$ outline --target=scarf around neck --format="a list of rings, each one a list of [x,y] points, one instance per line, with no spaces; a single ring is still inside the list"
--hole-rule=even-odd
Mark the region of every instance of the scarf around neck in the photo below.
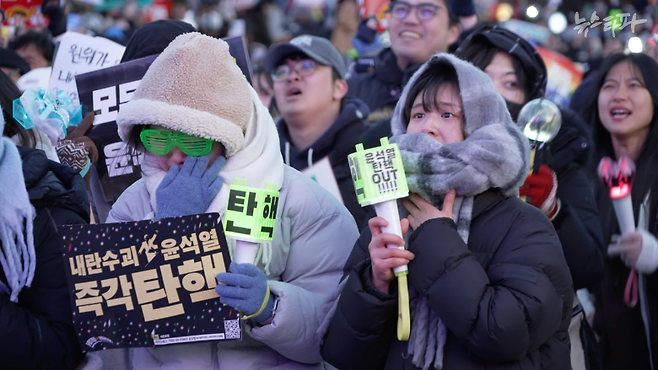
[[[30,286],[34,275],[36,263],[33,230],[33,221],[36,214],[34,209],[30,202],[24,179],[22,168],[22,161],[16,145],[8,138],[2,137],[0,143],[0,263],[8,284],[0,281],[0,293],[10,294],[10,301],[17,303],[19,294],[23,287]],[[0,115],[0,132],[4,129],[4,120]]]
[[[227,160],[219,175],[225,180],[219,193],[211,203],[206,213],[214,212],[219,213],[222,218],[226,209],[228,198],[229,189],[234,180],[239,178],[247,180],[247,185],[253,187],[264,188],[265,183],[276,183],[281,190],[284,174],[284,166],[279,147],[278,134],[274,123],[267,109],[263,106],[254,90],[249,88],[254,102],[254,110],[249,124],[245,133],[245,147]],[[155,211],[156,207],[156,190],[167,172],[158,166],[154,156],[147,153],[142,164],[143,178],[150,197],[151,208]],[[271,243],[260,243],[260,247],[256,258],[264,268],[269,277],[269,262],[272,254]],[[230,252],[232,257],[236,240],[227,237]],[[278,207],[280,212],[283,207]]]
[[[401,95],[391,122],[394,135],[390,140],[399,145],[410,191],[419,194],[422,198],[438,207],[442,206],[443,198],[449,190],[456,189],[457,195],[453,208],[453,216],[458,232],[464,243],[468,244],[474,197],[490,188],[499,188],[506,196],[517,196],[519,187],[523,184],[528,171],[529,143],[511,119],[504,100],[488,76],[469,63],[447,54],[436,54],[416,72]],[[406,122],[402,123],[402,111],[406,100],[415,98],[406,95],[421,74],[429,68],[443,68],[447,63],[456,70],[466,123],[466,140],[445,145],[424,133],[406,134]],[[447,335],[445,324],[429,305],[427,298],[419,295],[411,302],[412,326],[408,347],[414,365],[426,370],[433,364],[435,369],[443,368],[443,349]]]

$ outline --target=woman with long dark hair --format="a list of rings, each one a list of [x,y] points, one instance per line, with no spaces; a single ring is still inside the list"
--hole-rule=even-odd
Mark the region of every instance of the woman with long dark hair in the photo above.
[[[597,307],[594,326],[600,335],[606,369],[653,369],[657,360],[658,346],[656,321],[650,318],[658,316],[658,295],[652,293],[658,283],[655,272],[658,265],[658,248],[656,216],[658,208],[658,177],[655,172],[658,165],[658,131],[655,126],[658,119],[658,85],[654,82],[658,72],[658,63],[646,54],[612,54],[603,62],[593,88],[596,94],[591,94],[582,114],[592,126],[597,147],[594,164],[606,156],[616,160],[622,157],[629,157],[636,164],[636,175],[632,190],[633,208],[637,229],[619,236],[620,231],[612,202],[605,187],[599,182],[593,183],[606,244],[609,244],[604,278],[595,294]],[[632,267],[637,271],[639,300],[636,305],[624,298],[628,278]]]
[[[591,159],[592,139],[586,123],[573,112],[561,107],[562,124],[556,136],[544,150],[541,159],[536,158],[535,163],[540,170],[528,176],[519,193],[528,196],[531,204],[542,210],[551,221],[558,235],[573,280],[574,290],[591,288],[600,282],[603,275],[603,239],[593,195],[587,176],[587,168]],[[535,48],[519,35],[496,25],[484,24],[473,31],[456,52],[457,56],[470,62],[488,74],[504,98],[513,120],[522,127],[526,122],[518,122],[518,116],[524,105],[530,101],[544,96],[547,84],[547,70],[543,60]],[[594,336],[584,317],[579,300],[575,297],[572,324],[570,328],[572,366],[574,370],[601,368]]]

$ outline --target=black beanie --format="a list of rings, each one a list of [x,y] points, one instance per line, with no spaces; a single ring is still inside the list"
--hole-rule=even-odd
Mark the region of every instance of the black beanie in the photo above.
[[[196,32],[196,30],[191,24],[177,20],[158,20],[144,25],[135,31],[135,32],[129,40],[121,60],[121,63],[160,53],[178,36],[185,33]]]
[[[483,24],[471,32],[467,39],[463,42],[455,53],[456,55],[461,56],[463,50],[467,48],[470,43],[485,41],[515,57],[520,63],[524,71],[526,79],[528,101],[543,96],[547,85],[547,71],[545,63],[535,48],[525,39],[513,32],[499,26],[491,24]]]
[[[5,67],[19,70],[20,74],[22,75],[30,71],[30,67],[28,63],[22,58],[13,50],[6,48],[0,48],[0,67]]]

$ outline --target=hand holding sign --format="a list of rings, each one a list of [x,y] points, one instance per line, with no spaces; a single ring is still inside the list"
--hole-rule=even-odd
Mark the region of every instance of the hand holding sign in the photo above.
[[[251,319],[257,323],[262,323],[272,316],[274,309],[274,300],[273,296],[270,292],[268,283],[265,274],[254,265],[250,263],[239,263],[233,262],[230,266],[230,273],[221,273],[217,275],[217,279],[221,284],[215,287],[216,292],[220,295],[220,302],[234,308],[247,315],[242,319]]]
[[[609,193],[621,231],[623,240],[627,234],[632,233],[635,229],[635,223],[632,202],[631,193],[635,172],[635,165],[629,158],[625,157],[620,158],[616,163],[610,157],[603,157],[598,166],[598,171],[599,179],[607,186]],[[627,306],[633,308],[637,303],[638,298],[637,283],[637,273],[634,268],[631,268],[624,295],[624,301]],[[613,255],[617,253],[615,247],[607,252]]]
[[[381,146],[365,150],[362,144],[356,144],[356,152],[348,156],[352,176],[359,203],[363,206],[374,205],[377,215],[386,222],[373,221],[369,223],[371,230],[376,227],[371,244],[386,234],[392,234],[393,239],[388,240],[387,248],[405,249],[397,243],[403,235],[396,199],[408,196],[408,188],[399,149],[396,144],[389,144],[388,139],[384,137],[380,140]],[[398,278],[399,315],[398,326],[398,340],[408,340],[410,329],[407,277],[408,269],[406,264],[394,266],[393,271]],[[380,227],[382,234],[378,234]]]

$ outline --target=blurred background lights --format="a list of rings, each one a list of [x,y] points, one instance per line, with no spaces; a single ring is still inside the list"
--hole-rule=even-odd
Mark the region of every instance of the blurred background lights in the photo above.
[[[501,3],[497,6],[496,13],[496,19],[501,22],[504,22],[512,18],[514,12],[513,9],[512,5],[507,3]]]
[[[635,53],[641,53],[643,50],[643,43],[641,39],[639,37],[635,36],[636,37],[631,37],[628,41],[628,48],[630,52]]]
[[[551,32],[555,34],[560,34],[566,30],[567,26],[567,20],[564,14],[560,12],[555,12],[549,17],[548,21],[548,25]]]
[[[539,15],[539,11],[538,10],[534,5],[530,5],[527,9],[526,11],[526,15],[530,18],[534,19],[535,18]]]

